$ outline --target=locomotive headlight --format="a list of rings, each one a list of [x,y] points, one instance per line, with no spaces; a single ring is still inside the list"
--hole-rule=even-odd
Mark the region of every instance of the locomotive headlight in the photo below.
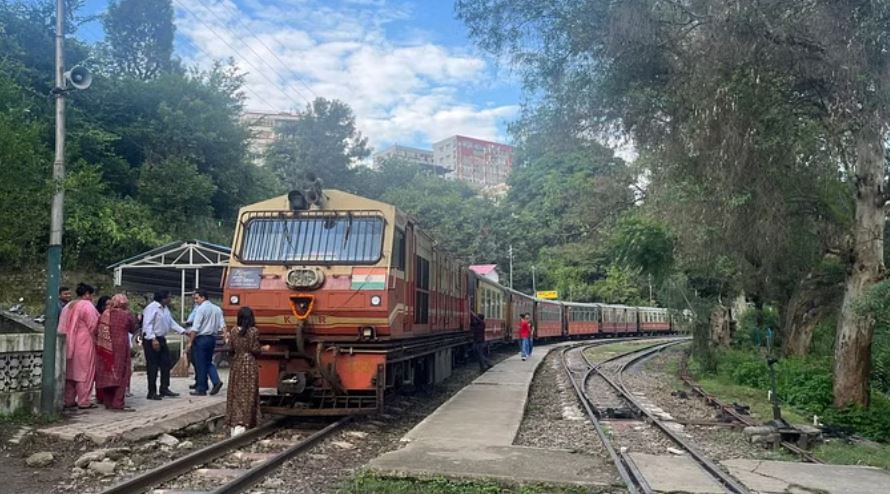
[[[370,299],[371,305],[376,307],[381,305],[382,301],[381,297],[378,295],[372,295]]]
[[[288,285],[293,288],[303,289],[314,288],[322,284],[323,279],[323,275],[320,271],[311,269],[294,269],[288,272],[286,280]]]
[[[231,295],[229,300],[231,305],[238,305],[240,302],[240,297],[237,295]]]

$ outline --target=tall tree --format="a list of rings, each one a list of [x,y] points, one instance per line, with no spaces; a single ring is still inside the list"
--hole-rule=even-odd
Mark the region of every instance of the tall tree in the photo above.
[[[106,36],[110,49],[110,57],[117,73],[144,80],[151,79],[175,67],[172,59],[175,28],[173,23],[174,13],[171,0],[111,0],[104,21]]]
[[[309,171],[322,179],[325,187],[339,188],[355,192],[356,185],[353,179],[355,174],[354,167],[359,161],[369,156],[371,152],[367,144],[367,140],[356,127],[355,117],[351,108],[341,101],[317,98],[300,113],[297,120],[284,124],[278,131],[278,137],[267,152],[265,158],[265,166],[269,167],[278,176],[282,183],[297,187]]]
[[[542,90],[547,101],[593,132],[621,130],[631,135],[642,150],[655,153],[670,166],[709,167],[726,182],[750,176],[802,177],[801,169],[817,175],[840,169],[854,203],[853,220],[837,246],[848,268],[836,343],[834,397],[836,405],[869,404],[868,379],[873,323],[857,315],[852,306],[884,273],[883,254],[884,206],[888,198],[884,164],[884,143],[888,121],[888,31],[890,27],[890,1],[837,0],[740,2],[736,0],[705,2],[657,0],[568,2],[525,0],[458,1],[458,12],[484,47],[513,54],[522,66],[530,87]],[[780,103],[788,118],[773,120],[796,132],[777,161],[759,152],[777,126],[766,127],[764,118],[776,110],[759,104],[751,95],[757,91]]]

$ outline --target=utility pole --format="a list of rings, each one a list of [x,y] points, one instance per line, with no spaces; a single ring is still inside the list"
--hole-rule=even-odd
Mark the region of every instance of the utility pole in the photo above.
[[[536,283],[536,268],[533,264],[531,268],[532,274],[533,292],[533,296],[537,296]]]
[[[653,299],[652,276],[651,273],[649,273],[648,276],[649,297],[649,303],[651,307],[654,304]]]
[[[52,202],[50,236],[47,258],[47,287],[45,312],[46,316],[43,349],[42,368],[41,409],[44,415],[55,415],[56,377],[56,370],[55,366],[59,316],[58,297],[61,276],[64,188],[63,184],[65,173],[64,151],[65,147],[65,94],[64,55],[64,0],[56,0],[55,67],[55,88],[53,92],[55,97],[55,158],[53,168],[53,181],[54,193]]]
[[[512,243],[509,247],[509,283],[510,289],[513,289],[513,248]]]

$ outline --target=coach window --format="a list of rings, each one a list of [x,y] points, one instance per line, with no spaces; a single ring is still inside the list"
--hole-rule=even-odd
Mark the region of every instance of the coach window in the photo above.
[[[429,298],[430,276],[429,261],[420,256],[416,256],[416,288],[415,311],[415,324],[427,324],[429,315]]]

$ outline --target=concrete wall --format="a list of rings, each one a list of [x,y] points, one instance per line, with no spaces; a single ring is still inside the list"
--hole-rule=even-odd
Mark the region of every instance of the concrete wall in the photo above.
[[[33,413],[39,412],[40,406],[42,372],[43,368],[43,334],[23,333],[21,334],[0,334],[0,414],[10,414],[20,410]],[[60,409],[64,390],[65,361],[65,351],[64,336],[60,336],[57,343],[56,366],[56,398],[57,408]]]
[[[43,326],[32,321],[30,317],[11,313],[7,311],[0,311],[0,334],[21,333],[29,333],[33,332],[38,333],[43,333]]]

